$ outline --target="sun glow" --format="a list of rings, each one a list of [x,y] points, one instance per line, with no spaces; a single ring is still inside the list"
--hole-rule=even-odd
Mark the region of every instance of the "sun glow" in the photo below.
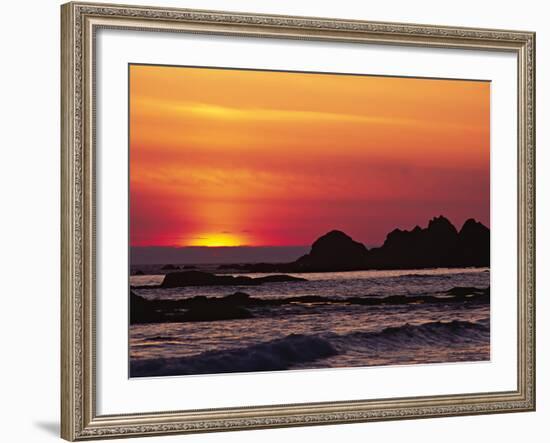
[[[208,233],[204,234],[201,234],[188,240],[189,241],[184,241],[182,246],[191,246],[214,247],[227,247],[244,246],[247,242],[245,237],[243,236],[230,233]]]
[[[362,243],[382,245],[390,229],[406,229],[442,213],[458,226],[471,217],[489,224],[490,159],[490,82],[348,75],[142,65],[129,66],[130,206],[130,240],[132,246],[192,246],[211,247],[308,245],[322,233],[338,228]]]

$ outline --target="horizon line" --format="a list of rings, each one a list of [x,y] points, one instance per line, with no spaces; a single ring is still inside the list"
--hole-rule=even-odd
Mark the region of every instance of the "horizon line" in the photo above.
[[[181,249],[185,248],[202,249],[218,249],[241,248],[274,248],[311,247],[312,243],[299,245],[298,244],[282,245],[228,245],[218,246],[196,245],[129,245],[130,248],[162,248]],[[423,229],[427,229],[432,221],[441,218],[447,220],[457,231],[461,231],[445,216],[441,214],[430,218],[425,228],[421,227],[417,222],[413,228],[407,229],[394,228],[386,233],[386,238],[392,232],[396,230],[407,232],[409,232],[417,228]],[[380,244],[370,244],[351,238],[355,241],[359,242],[370,249],[383,246],[385,240]],[[349,236],[347,233],[339,229],[331,229],[326,232],[316,237],[313,242],[330,232],[339,231]],[[488,229],[490,229],[490,223],[488,227],[485,224],[473,217],[465,219],[462,228],[468,220],[472,220],[477,223],[480,223]]]

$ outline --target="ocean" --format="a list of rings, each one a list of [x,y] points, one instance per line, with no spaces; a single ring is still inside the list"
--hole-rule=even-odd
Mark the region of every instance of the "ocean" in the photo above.
[[[236,293],[246,293],[249,297],[244,305],[248,318],[205,321],[142,323],[130,324],[130,376],[135,377],[328,368],[485,361],[490,360],[490,273],[488,268],[439,269],[337,272],[289,274],[307,281],[267,283],[256,286],[200,286],[173,288],[158,288],[164,277],[160,266],[133,266],[132,273],[138,269],[146,275],[132,275],[129,280],[134,293],[148,300],[185,300],[206,297],[206,302]],[[262,277],[270,274],[229,273],[236,276]],[[215,268],[201,269],[212,272]]]

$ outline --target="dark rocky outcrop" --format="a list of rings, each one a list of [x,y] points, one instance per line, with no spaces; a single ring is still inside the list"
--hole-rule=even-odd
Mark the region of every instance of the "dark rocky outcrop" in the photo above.
[[[490,295],[490,287],[485,288],[467,287],[454,287],[446,292],[446,293],[453,296],[458,297],[469,297],[475,295]]]
[[[148,300],[130,291],[130,324],[147,323],[174,322],[190,322],[244,319],[252,318],[253,316],[248,310],[243,307],[243,301],[249,297],[248,294],[236,293],[222,298],[208,299],[203,296],[194,297],[190,299],[178,300]]]
[[[389,268],[396,269],[442,267],[452,266],[457,262],[456,255],[459,239],[457,229],[444,217],[440,216],[430,220],[428,227],[423,229],[417,226],[411,231],[396,229],[389,233],[383,245],[379,248],[372,249],[368,261],[369,268]]]
[[[462,263],[472,266],[488,266],[490,262],[490,229],[473,219],[468,219],[464,224],[458,235],[460,248],[457,252],[457,259]]]
[[[331,271],[355,269],[360,269],[365,266],[368,256],[368,249],[362,244],[355,241],[345,233],[337,230],[333,230],[316,240],[313,244],[310,252],[297,260],[293,265],[296,269],[314,269],[320,271],[324,270]]]
[[[248,293],[238,292],[222,297],[214,297],[196,296],[188,299],[174,300],[165,299],[148,300],[136,294],[132,291],[130,295],[130,323],[186,322],[231,320],[252,318],[263,315],[263,310],[258,308],[288,305],[301,306],[308,310],[312,304],[321,305],[355,305],[368,306],[426,304],[488,304],[490,300],[490,288],[460,287],[455,287],[444,293],[433,295],[395,295],[383,297],[371,296],[357,296],[341,298],[334,298],[315,295],[296,296],[268,299],[251,297]]]
[[[184,271],[166,274],[161,285],[162,288],[168,288],[192,286],[239,286],[260,285],[265,283],[284,282],[294,282],[305,281],[305,279],[284,275],[275,275],[256,278],[245,276],[217,275],[200,271]]]
[[[161,270],[178,270],[179,268],[179,267],[172,264],[167,264],[163,266],[162,266]]]
[[[467,220],[459,233],[446,217],[441,216],[430,220],[428,227],[423,229],[417,226],[411,231],[393,230],[387,237],[383,245],[379,248],[371,249],[368,261],[369,268],[380,269],[396,269],[419,268],[490,266],[490,230],[482,224],[472,219]]]
[[[271,275],[263,277],[255,278],[251,278],[252,282],[251,284],[256,285],[256,284],[273,283],[296,282],[308,281],[306,279],[287,275]],[[243,277],[241,277],[235,277],[239,279]],[[249,278],[248,276],[244,278]]]
[[[446,217],[440,216],[430,220],[426,228],[416,227],[410,231],[397,229],[390,232],[382,246],[370,250],[341,231],[332,231],[322,236],[314,242],[309,253],[290,263],[262,263],[246,265],[223,265],[223,269],[231,269],[249,272],[310,272],[343,271],[378,269],[408,269],[450,267],[481,267],[490,265],[490,230],[482,224],[472,219],[466,221],[459,232]]]
[[[137,270],[132,274],[136,276],[142,276],[146,274],[141,270]]]
[[[130,324],[143,323],[152,323],[163,322],[165,317],[162,312],[158,311],[151,302],[131,291],[130,294]]]

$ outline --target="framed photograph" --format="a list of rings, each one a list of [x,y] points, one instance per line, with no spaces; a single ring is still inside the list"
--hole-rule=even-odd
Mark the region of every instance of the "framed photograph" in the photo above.
[[[535,36],[530,32],[81,3],[62,5],[62,438],[73,440],[527,411],[535,409]]]

